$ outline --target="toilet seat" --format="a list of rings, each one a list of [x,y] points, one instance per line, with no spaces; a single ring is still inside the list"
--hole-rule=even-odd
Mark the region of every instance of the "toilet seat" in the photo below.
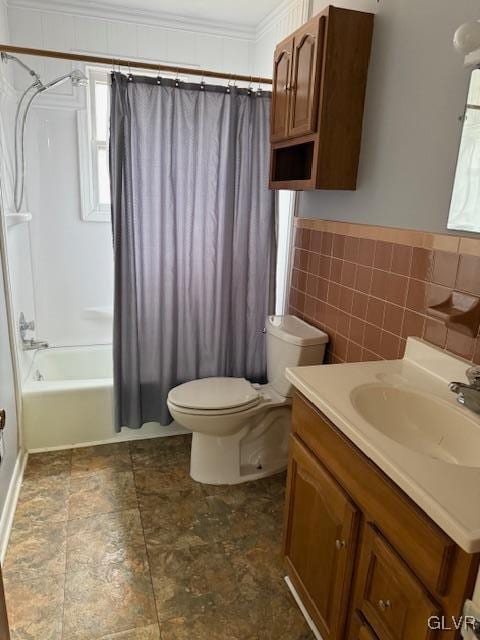
[[[226,415],[248,410],[254,407],[260,402],[261,394],[250,382],[243,378],[211,377],[188,382],[178,386],[171,390],[168,396],[169,403],[182,413],[201,415]]]

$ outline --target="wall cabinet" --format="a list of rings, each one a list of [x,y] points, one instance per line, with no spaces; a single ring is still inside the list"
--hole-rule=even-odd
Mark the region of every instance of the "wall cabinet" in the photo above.
[[[278,45],[274,55],[271,120],[271,138],[272,142],[270,188],[307,189],[355,189],[359,156],[365,92],[373,26],[373,15],[329,6]]]
[[[428,619],[432,616],[461,616],[464,600],[472,595],[479,565],[480,555],[468,555],[442,531],[394,484],[303,397],[298,394],[294,396],[284,531],[284,553],[288,575],[324,639],[335,640],[428,640],[438,637],[438,632],[429,628]],[[453,627],[440,633],[442,640],[451,640],[461,637]]]

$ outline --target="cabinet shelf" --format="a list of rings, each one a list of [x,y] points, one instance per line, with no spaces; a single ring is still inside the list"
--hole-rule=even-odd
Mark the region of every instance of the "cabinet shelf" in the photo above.
[[[32,219],[32,214],[28,212],[12,212],[10,213],[6,213],[5,216],[6,228],[10,228],[19,224],[30,222]]]
[[[442,321],[446,326],[469,336],[476,337],[480,324],[480,302],[478,298],[454,290],[445,301],[427,308],[427,314]]]

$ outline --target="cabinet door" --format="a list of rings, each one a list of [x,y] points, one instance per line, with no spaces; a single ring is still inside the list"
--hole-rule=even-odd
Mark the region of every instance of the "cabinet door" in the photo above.
[[[284,551],[289,575],[303,602],[316,624],[324,640],[336,640],[343,637],[356,543],[358,512],[342,489],[317,460],[296,437],[292,437],[291,442],[287,495]]]
[[[288,129],[289,107],[293,38],[291,38],[278,45],[275,51],[274,60],[272,91],[271,120],[271,141],[277,141],[287,138]]]
[[[317,129],[317,116],[323,52],[324,35],[326,19],[324,15],[308,22],[303,28],[298,31],[294,39],[293,50],[293,61],[292,80],[290,84],[290,103],[289,136],[296,136],[314,133]]]
[[[416,577],[397,555],[391,547],[373,527],[367,525],[362,542],[356,592],[356,606],[363,614],[379,638],[387,640],[429,640],[435,636],[436,632],[428,627],[428,619],[432,616],[441,616],[442,612],[439,607]]]
[[[354,613],[348,636],[348,640],[377,640],[377,638],[372,630],[358,611]]]

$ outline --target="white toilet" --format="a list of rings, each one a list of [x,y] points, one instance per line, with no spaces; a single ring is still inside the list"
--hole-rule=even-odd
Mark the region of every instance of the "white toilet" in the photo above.
[[[172,416],[177,423],[193,431],[190,470],[191,477],[196,481],[207,484],[235,484],[268,476],[283,470],[287,465],[292,387],[285,376],[285,369],[292,366],[322,364],[329,336],[292,315],[268,317],[266,326],[268,383],[264,385],[253,384],[242,378],[229,378],[225,377],[200,379],[180,385],[170,391],[167,403]]]

